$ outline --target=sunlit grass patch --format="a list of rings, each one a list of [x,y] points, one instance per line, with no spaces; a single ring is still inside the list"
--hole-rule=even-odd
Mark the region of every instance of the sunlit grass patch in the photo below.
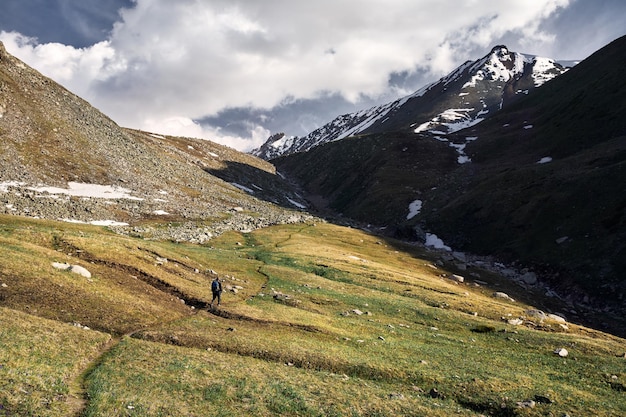
[[[420,250],[376,238],[363,232],[326,224],[278,226],[249,233],[228,233],[203,245],[153,241],[117,235],[105,229],[21,219],[0,226],[0,253],[8,260],[0,265],[0,297],[4,307],[104,330],[113,334],[126,333],[120,345],[97,360],[87,363],[89,354],[78,355],[76,368],[61,354],[40,349],[52,340],[65,352],[92,332],[17,313],[8,336],[10,349],[42,358],[76,375],[87,368],[89,402],[84,415],[349,415],[511,415],[515,416],[574,415],[619,415],[626,407],[623,392],[624,364],[622,339],[569,324],[567,331],[549,320],[530,320],[525,313],[531,307],[523,302],[497,299],[491,294],[509,284],[495,276],[484,276],[494,287],[455,282],[447,277],[450,271],[420,255]],[[18,383],[8,404],[28,403],[23,410],[35,410],[45,402],[18,390],[30,383],[32,365],[22,361],[15,365],[26,382],[13,378],[4,384]],[[210,280],[216,272],[235,291],[225,290],[220,307],[209,311]],[[93,273],[90,279],[51,268],[52,260],[82,264]],[[517,402],[537,397],[552,403],[538,403],[534,409],[518,409]],[[51,392],[73,392],[57,379],[49,383]],[[53,405],[49,415],[61,415],[62,405]],[[510,325],[506,319],[522,317],[522,325]],[[570,356],[561,357],[553,352],[566,347]],[[27,329],[22,339],[14,333],[22,326]],[[197,301],[203,308],[191,308],[189,301]],[[32,329],[22,321],[32,317]],[[26,347],[31,339],[37,348]]]
[[[0,415],[66,416],[71,415],[82,398],[70,398],[78,388],[72,385],[87,364],[97,356],[100,350],[111,339],[109,335],[43,319],[5,308],[0,307]]]
[[[91,401],[85,415],[90,416],[108,415],[113,416],[125,415],[144,416],[162,415],[175,416],[200,415],[300,415],[304,416],[351,415],[423,415],[444,416],[459,410],[460,415],[473,415],[450,401],[432,401],[409,386],[396,386],[381,382],[366,381],[330,372],[305,370],[283,364],[216,352],[182,348],[134,340],[126,339],[108,355],[102,365],[89,376],[88,383]]]

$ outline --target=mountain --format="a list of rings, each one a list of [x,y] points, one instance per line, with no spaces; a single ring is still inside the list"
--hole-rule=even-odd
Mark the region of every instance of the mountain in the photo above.
[[[76,416],[391,415],[468,416],[622,415],[625,408],[624,361],[625,315],[616,316],[607,296],[606,311],[556,295],[539,274],[471,254],[441,250],[383,235],[385,231],[408,237],[438,229],[446,242],[461,247],[463,234],[491,221],[504,237],[527,238],[514,230],[526,212],[550,226],[576,226],[585,197],[599,204],[586,210],[607,210],[597,224],[614,232],[601,235],[618,250],[624,220],[614,202],[623,201],[623,120],[615,117],[623,112],[623,45],[572,70],[566,85],[553,81],[475,127],[470,142],[462,131],[446,135],[405,129],[331,142],[280,160],[293,176],[286,179],[269,162],[205,141],[121,128],[91,105],[0,50],[0,416]],[[310,193],[312,176],[320,195],[307,199],[318,206],[340,204],[351,216],[393,226],[372,233],[346,216],[328,216],[360,227],[343,227],[305,212],[302,188],[292,185],[291,178],[298,178]],[[544,219],[530,207],[506,218],[511,203],[502,185],[515,196],[546,184],[556,200],[523,194],[553,213]],[[565,252],[585,239],[583,224],[558,243]],[[218,277],[224,286],[221,305],[211,306],[211,282]],[[598,195],[574,195],[568,181],[593,190]],[[299,172],[288,164],[307,155],[306,170]],[[476,217],[474,204],[480,203],[488,218]],[[611,282],[607,274],[593,282],[598,287]],[[553,129],[552,123],[573,123],[570,129]],[[613,335],[583,325],[609,329]],[[602,243],[590,234],[588,244]],[[555,147],[546,148],[546,136]],[[459,164],[460,150],[467,158]]]
[[[221,219],[223,229],[234,228],[248,229],[258,226],[283,222],[300,217],[301,200],[294,189],[277,175],[272,165],[257,158],[205,140],[174,137],[122,128],[88,103],[7,53],[0,43],[0,203],[0,213],[17,214],[36,217],[88,222],[104,222],[133,225],[149,223],[158,219],[171,220],[172,224]],[[205,228],[183,227],[179,231],[153,230],[149,233],[163,233],[171,239],[206,239]]]
[[[273,135],[260,147],[250,152],[264,159],[270,160],[280,156],[306,151],[322,144],[352,136],[410,128],[418,132],[451,133],[476,124],[553,78],[568,70],[554,60],[509,51],[507,46],[495,46],[485,57],[474,61],[467,61],[446,76],[412,94],[389,103],[353,113],[339,116],[332,121],[303,137],[289,137],[284,134]]]
[[[309,195],[309,200],[321,209],[371,224],[394,236],[422,240],[436,236],[455,250],[486,255],[533,270],[570,302],[573,310],[583,305],[614,312],[618,316],[625,316],[626,279],[626,202],[624,195],[626,180],[626,88],[624,74],[626,70],[626,36],[611,43],[565,73],[528,93],[514,96],[515,100],[484,121],[462,130],[436,128],[434,132],[407,125],[401,129],[365,134],[317,146],[307,151],[272,160],[281,173],[299,182]]]

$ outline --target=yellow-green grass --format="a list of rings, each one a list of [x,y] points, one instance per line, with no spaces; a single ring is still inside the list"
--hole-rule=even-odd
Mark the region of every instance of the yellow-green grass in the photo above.
[[[277,226],[245,234],[230,232],[204,245],[175,244],[118,236],[102,228],[0,216],[1,283],[0,296],[1,306],[69,323],[77,322],[116,336],[125,333],[120,343],[92,362],[78,360],[84,372],[75,385],[85,387],[88,400],[74,415],[104,416],[203,415],[414,415],[421,416],[476,415],[513,416],[576,415],[618,416],[626,410],[624,387],[626,365],[624,340],[571,323],[566,330],[553,321],[538,321],[525,313],[532,305],[492,298],[495,289],[525,295],[508,281],[485,271],[472,271],[494,287],[474,286],[468,276],[464,284],[446,278],[455,270],[435,266],[436,253],[331,224]],[[0,397],[2,407],[28,402],[33,415],[68,415],[59,410],[73,409],[64,396],[53,407],[30,399],[17,388],[13,397]],[[238,285],[237,292],[225,291],[220,308],[209,311],[211,268],[229,285]],[[51,268],[53,260],[82,264],[93,273],[91,280]],[[62,358],[40,354],[45,343],[35,338],[34,360],[63,368]],[[2,341],[11,350],[24,350],[23,341],[10,337]],[[524,326],[509,325],[503,318],[524,317]],[[535,408],[518,408],[517,401],[538,400]],[[82,335],[103,334],[57,323]],[[564,359],[553,350],[564,347],[571,353]],[[36,316],[31,318],[35,329],[44,326]],[[71,345],[71,335],[58,345]],[[435,388],[445,398],[433,398]]]
[[[198,349],[190,349],[130,339],[125,339],[106,358],[98,369],[89,376],[88,387],[94,395],[85,413],[86,416],[190,416],[268,416],[279,415],[302,416],[355,416],[428,415],[432,416],[473,415],[470,411],[462,409],[452,401],[429,400],[410,386],[401,386],[383,381],[368,381],[326,371],[312,371],[286,365],[248,357]]]
[[[98,356],[100,352],[111,339],[110,335],[94,331],[85,330],[72,325],[44,319],[0,306],[0,416],[56,416],[71,415],[80,410],[82,406],[82,388],[76,381],[81,373]]]

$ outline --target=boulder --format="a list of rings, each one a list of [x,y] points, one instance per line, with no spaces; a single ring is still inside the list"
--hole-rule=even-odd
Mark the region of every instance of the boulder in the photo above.
[[[558,323],[564,324],[566,323],[566,319],[561,316],[554,314],[547,314],[547,318],[548,318]]]
[[[503,292],[494,292],[493,295],[494,298],[505,299],[505,300],[514,301],[509,295]]]
[[[86,278],[91,278],[91,273],[85,268],[79,265],[72,265],[70,269],[70,272],[72,272],[82,276]]]
[[[529,309],[531,310],[526,310],[525,313],[527,315],[530,317],[538,319],[542,321],[546,319],[548,317],[547,316],[543,311],[535,309]]]
[[[455,274],[453,274],[451,278],[455,281],[461,283],[463,283],[465,278],[463,276]]]
[[[69,271],[82,276],[86,278],[91,278],[91,273],[85,268],[79,265],[72,265],[68,263],[65,263],[53,262],[52,265],[55,268],[67,271]]]

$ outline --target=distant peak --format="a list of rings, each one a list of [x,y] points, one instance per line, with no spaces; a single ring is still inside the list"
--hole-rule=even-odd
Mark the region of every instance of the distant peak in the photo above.
[[[491,53],[502,54],[507,54],[509,53],[509,49],[504,45],[497,45],[492,48]]]

